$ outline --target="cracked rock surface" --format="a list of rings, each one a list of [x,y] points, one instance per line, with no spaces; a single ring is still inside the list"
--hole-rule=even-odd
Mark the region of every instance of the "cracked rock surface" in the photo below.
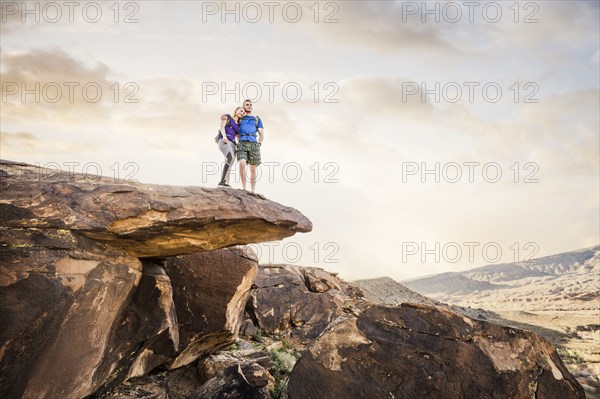
[[[252,288],[246,310],[258,329],[263,333],[271,335],[282,333],[287,335],[293,341],[301,345],[306,345],[312,342],[329,324],[333,320],[342,314],[345,297],[342,280],[322,269],[311,267],[301,267],[284,264],[260,265],[256,279]]]
[[[332,398],[458,398],[471,399],[490,398],[585,399],[583,389],[566,369],[553,347],[541,337],[533,333],[471,319],[442,307],[419,304],[404,303],[397,307],[370,305],[358,315],[346,314],[337,319],[322,333],[297,362],[291,374],[287,392],[289,399]]]
[[[312,223],[297,210],[266,199],[262,196],[235,189],[172,186],[144,184],[96,176],[62,172],[9,161],[0,161],[0,173],[2,188],[2,198],[0,209],[2,227],[10,229],[56,229],[67,230],[80,236],[85,236],[124,250],[137,257],[155,257],[185,254],[237,245],[279,240],[299,232],[311,231]]]

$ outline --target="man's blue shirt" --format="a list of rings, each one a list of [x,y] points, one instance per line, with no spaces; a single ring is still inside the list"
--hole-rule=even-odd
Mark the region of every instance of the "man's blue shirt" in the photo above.
[[[256,124],[256,116],[251,115],[247,115],[242,118],[241,122],[239,134],[240,134],[240,141],[244,141],[257,142],[257,136],[258,134]],[[262,120],[258,117],[258,128],[263,128]]]

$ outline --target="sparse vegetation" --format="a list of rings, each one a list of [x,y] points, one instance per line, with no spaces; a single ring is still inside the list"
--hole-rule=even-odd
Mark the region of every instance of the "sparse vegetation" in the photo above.
[[[293,350],[292,346],[289,340],[288,340],[284,337],[281,338],[282,348],[283,350],[288,351]]]
[[[270,391],[272,398],[276,399],[280,398],[283,386],[284,386],[297,360],[295,356],[282,348],[269,353],[272,362],[272,366],[269,371],[275,380],[275,386]]]
[[[237,350],[241,348],[239,344],[240,343],[234,342],[225,349],[225,351],[233,351]]]
[[[262,344],[263,342],[263,337],[260,331],[259,331],[252,337],[257,343]]]
[[[600,363],[600,353],[592,353],[571,348],[558,347],[557,351],[562,360],[567,364],[593,363]]]
[[[292,341],[287,337],[283,335],[277,336],[263,335],[259,332],[251,338],[254,338],[252,344],[255,348],[267,352],[271,360],[272,365],[268,370],[275,381],[274,385],[268,389],[273,399],[279,399],[286,384],[290,374],[296,362],[301,357],[301,352],[296,349]]]

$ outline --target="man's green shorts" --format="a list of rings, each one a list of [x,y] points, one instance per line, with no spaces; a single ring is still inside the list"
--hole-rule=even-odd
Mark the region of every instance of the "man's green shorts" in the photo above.
[[[258,165],[261,163],[260,148],[260,143],[256,142],[240,141],[237,146],[237,160],[239,161],[245,159],[249,165]]]

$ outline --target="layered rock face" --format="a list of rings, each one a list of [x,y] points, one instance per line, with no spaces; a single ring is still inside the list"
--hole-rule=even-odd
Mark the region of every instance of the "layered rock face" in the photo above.
[[[336,318],[342,314],[343,305],[346,298],[342,288],[343,282],[335,276],[319,268],[307,268],[290,265],[264,265],[259,267],[259,272],[250,295],[247,310],[256,327],[262,332],[269,335],[283,333],[300,345],[306,345],[310,343]]]
[[[220,248],[241,244],[275,240],[312,229],[310,221],[297,211],[260,197],[235,190],[161,186],[114,181],[109,178],[62,173],[3,160],[0,164],[2,191],[0,215],[2,266],[0,273],[0,396],[14,398],[82,397],[135,376],[143,375],[159,365],[174,369],[229,344],[235,339],[246,300],[257,270],[256,256],[245,248]]]
[[[179,323],[180,345],[180,352],[168,367],[175,368],[189,364],[202,355],[225,347],[234,342],[241,324],[243,311],[251,286],[256,276],[258,260],[255,253],[248,247],[205,252],[169,258],[166,262],[166,268],[175,289],[173,297]]]
[[[536,398],[540,399],[571,398],[585,398],[583,389],[566,369],[552,346],[536,334],[471,319],[440,307],[405,303],[395,307],[376,305],[367,306],[359,315],[347,314],[339,318],[328,327],[301,357],[292,371],[287,392],[289,399],[332,398],[454,398],[474,399],[485,398]]]
[[[2,226],[15,229],[61,229],[71,231],[124,250],[130,255],[138,257],[161,257],[217,249],[233,245],[279,240],[299,232],[309,232],[312,228],[311,222],[296,210],[239,190],[151,185],[116,181],[110,178],[58,172],[29,165],[0,161],[3,192],[2,209]]]

